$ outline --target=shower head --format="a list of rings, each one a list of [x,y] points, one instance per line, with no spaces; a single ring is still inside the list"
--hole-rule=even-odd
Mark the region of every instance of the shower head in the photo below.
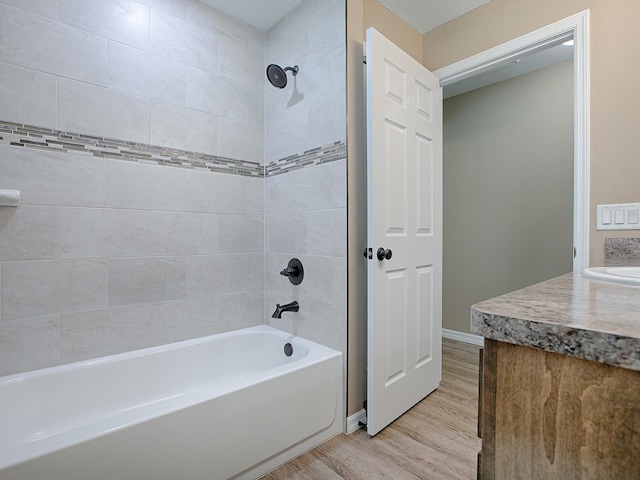
[[[269,64],[266,70],[267,77],[270,83],[275,87],[283,89],[287,84],[287,80],[286,71],[291,71],[294,77],[297,75],[299,68],[296,64],[292,67],[285,67],[283,70],[279,65]]]

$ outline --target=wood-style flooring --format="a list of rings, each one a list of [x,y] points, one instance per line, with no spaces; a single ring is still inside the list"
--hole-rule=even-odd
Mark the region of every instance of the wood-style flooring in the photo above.
[[[476,478],[477,454],[480,449],[480,440],[477,436],[478,348],[464,343],[443,339],[443,377],[439,388],[375,436],[370,438],[363,429],[349,435],[341,434],[311,450],[264,476],[261,480],[372,480],[376,479],[421,480],[471,480]]]

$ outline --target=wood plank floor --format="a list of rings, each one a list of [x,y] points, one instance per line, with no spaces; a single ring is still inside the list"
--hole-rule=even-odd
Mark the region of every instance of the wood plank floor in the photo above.
[[[369,437],[363,429],[351,435],[339,435],[262,477],[263,480],[371,480],[375,479],[448,480],[460,479],[471,480],[476,478],[477,453],[480,449],[480,440],[477,436],[478,347],[459,342],[443,339],[443,378],[439,388],[374,437]]]

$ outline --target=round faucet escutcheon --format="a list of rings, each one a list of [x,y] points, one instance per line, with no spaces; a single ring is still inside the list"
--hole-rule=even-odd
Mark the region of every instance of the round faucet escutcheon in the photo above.
[[[304,269],[300,260],[296,258],[290,259],[286,268],[281,271],[280,270],[280,274],[288,278],[290,282],[294,285],[299,285],[302,281],[304,277]]]

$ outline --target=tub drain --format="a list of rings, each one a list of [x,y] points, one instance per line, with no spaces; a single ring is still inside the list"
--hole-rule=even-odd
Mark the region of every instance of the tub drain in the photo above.
[[[292,343],[286,343],[284,346],[284,354],[287,356],[291,356],[293,353],[293,348],[291,344]]]

